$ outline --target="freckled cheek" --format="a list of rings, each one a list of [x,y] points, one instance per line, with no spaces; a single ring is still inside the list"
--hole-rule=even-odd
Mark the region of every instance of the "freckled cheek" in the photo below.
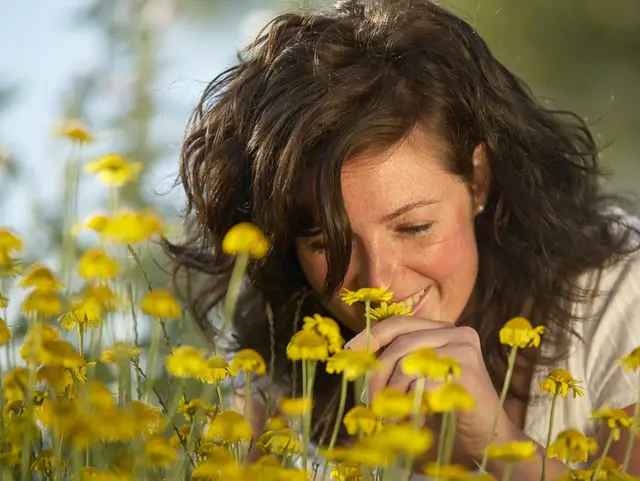
[[[465,229],[445,236],[426,247],[421,269],[423,273],[437,282],[441,282],[451,279],[470,276],[475,274],[477,267],[477,254],[474,234],[472,229]]]

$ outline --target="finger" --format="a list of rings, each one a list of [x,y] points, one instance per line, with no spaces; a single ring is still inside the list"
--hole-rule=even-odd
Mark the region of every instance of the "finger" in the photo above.
[[[372,326],[370,330],[369,347],[369,351],[375,353],[381,348],[388,345],[392,340],[401,335],[420,330],[451,329],[456,328],[453,324],[441,321],[435,321],[413,316],[393,316]],[[364,350],[366,346],[366,331],[363,331],[358,334],[345,345],[345,348],[353,350]]]
[[[381,367],[375,371],[371,376],[369,386],[371,395],[375,395],[380,390],[389,384],[391,377],[396,369],[401,373],[400,363],[401,359],[417,349],[428,347],[431,348],[440,348],[452,342],[457,342],[455,329],[434,329],[426,330],[416,331],[398,336],[385,349],[378,357]]]

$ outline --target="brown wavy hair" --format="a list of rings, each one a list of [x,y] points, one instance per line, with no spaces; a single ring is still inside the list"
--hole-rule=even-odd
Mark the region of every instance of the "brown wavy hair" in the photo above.
[[[176,275],[184,270],[189,281],[185,294],[192,314],[208,337],[215,333],[208,315],[221,300],[227,289],[233,259],[221,252],[222,239],[229,228],[242,221],[253,222],[267,234],[272,245],[266,258],[249,264],[247,286],[242,292],[230,349],[254,348],[272,364],[273,382],[289,395],[295,374],[284,352],[301,316],[318,312],[328,315],[323,301],[339,288],[349,263],[351,246],[349,224],[341,194],[341,167],[353,156],[385,150],[407,137],[417,126],[436,132],[445,145],[450,170],[467,182],[471,181],[473,149],[482,143],[491,165],[492,183],[486,208],[475,224],[480,261],[475,292],[478,308],[458,323],[472,326],[479,334],[485,359],[495,386],[502,386],[507,356],[499,342],[498,331],[508,318],[526,313],[534,325],[546,325],[554,335],[546,336],[550,354],[531,353],[533,363],[550,363],[567,354],[567,338],[573,333],[571,304],[585,301],[595,294],[577,287],[579,274],[615,262],[638,247],[619,212],[608,208],[621,200],[604,195],[598,183],[602,174],[596,145],[585,123],[572,112],[548,110],[536,100],[526,85],[493,56],[488,46],[471,26],[436,4],[423,0],[343,0],[325,12],[287,13],[277,16],[239,56],[239,62],[215,78],[207,87],[190,120],[181,158],[180,179],[186,193],[187,238],[182,242],[165,245],[176,264]],[[321,231],[327,241],[328,274],[324,293],[313,293],[298,263],[293,240]],[[331,410],[322,414],[320,407],[332,406],[340,381],[319,369],[316,384],[316,415],[332,423]],[[354,335],[344,328],[346,340]],[[271,328],[267,310],[273,312]]]

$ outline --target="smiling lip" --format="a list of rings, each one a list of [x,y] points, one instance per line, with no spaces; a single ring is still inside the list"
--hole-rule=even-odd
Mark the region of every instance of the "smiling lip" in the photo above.
[[[399,302],[404,303],[407,307],[411,307],[412,311],[415,312],[420,308],[423,302],[427,297],[430,292],[431,287],[429,287],[424,289],[404,300]]]

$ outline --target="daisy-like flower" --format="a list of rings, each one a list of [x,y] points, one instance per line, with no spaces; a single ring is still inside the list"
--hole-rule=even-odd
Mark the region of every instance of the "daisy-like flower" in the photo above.
[[[46,478],[52,477],[54,475],[56,464],[56,459],[51,449],[44,449],[41,453],[35,460],[32,464],[31,468],[35,473],[40,475]],[[63,460],[61,466],[64,471],[65,468],[64,461]]]
[[[24,400],[25,392],[29,377],[29,372],[27,368],[21,366],[17,366],[7,372],[3,379],[2,386],[4,398],[9,401],[16,400]]]
[[[75,349],[69,342],[62,340],[53,341],[44,343],[38,353],[38,361],[46,365],[55,366],[60,366],[69,369],[78,369],[81,367],[86,366],[86,361]]]
[[[206,363],[203,356],[203,351],[191,346],[181,346],[173,350],[173,353],[167,358],[166,365],[168,372],[174,376],[182,378],[197,378],[206,366]]]
[[[145,465],[151,468],[162,468],[166,469],[171,467],[178,457],[178,453],[171,445],[168,439],[158,435],[147,438],[144,448],[144,459]]]
[[[429,450],[433,444],[433,434],[427,428],[416,428],[408,424],[404,423],[402,424],[390,424],[386,425],[377,433],[367,438],[367,441],[372,445],[380,449],[387,450],[397,453],[401,453],[413,456],[418,456]]]
[[[118,302],[117,295],[110,287],[105,284],[87,284],[83,289],[79,301],[89,302],[93,304],[99,306],[99,312],[108,311],[112,311],[116,306]]]
[[[260,436],[257,442],[257,446],[265,453],[272,453],[280,455],[289,455],[296,454],[301,452],[301,442],[299,436],[293,429],[287,427],[279,430],[271,430],[267,431]]]
[[[77,118],[73,119],[70,119],[59,124],[56,129],[59,136],[67,138],[79,144],[87,144],[93,142],[94,138],[88,125],[83,119]]]
[[[83,396],[80,403],[85,403],[90,407],[97,410],[107,410],[115,407],[115,402],[113,394],[106,385],[98,381],[90,381],[83,388]]]
[[[115,278],[118,273],[119,267],[117,261],[109,256],[105,250],[101,248],[90,248],[83,253],[79,261],[78,270],[79,275],[84,279],[92,280],[93,279],[106,280]]]
[[[63,310],[63,305],[57,293],[49,290],[34,290],[24,300],[22,308],[23,312],[27,315],[40,315],[45,317],[59,315]]]
[[[426,395],[428,405],[431,411],[438,413],[444,413],[454,411],[473,411],[476,407],[475,400],[467,390],[461,385],[454,382],[449,382],[441,385]]]
[[[501,445],[491,444],[486,448],[488,458],[501,460],[507,462],[515,462],[524,461],[532,459],[536,451],[536,447],[534,443],[530,441],[513,441]]]
[[[339,447],[328,450],[321,450],[323,457],[329,461],[335,461],[354,464],[369,467],[385,467],[393,464],[396,460],[396,456],[391,450],[383,448],[370,442],[370,438],[365,438],[348,447]]]
[[[343,462],[336,464],[332,464],[332,470],[330,474],[330,479],[334,481],[361,481],[363,477],[360,466],[356,464],[347,462]]]
[[[621,467],[613,458],[607,456],[602,459],[595,460],[591,463],[590,468],[592,475],[595,474],[596,468],[598,470],[597,474],[596,479],[599,480],[609,480],[616,479],[615,476],[620,475]],[[617,479],[626,479],[623,475],[622,477]],[[601,461],[599,468],[599,470],[598,466]]]
[[[368,312],[372,320],[378,322],[393,316],[413,316],[413,314],[411,306],[406,306],[405,303],[397,303],[387,304],[387,302],[381,302],[379,306],[374,308],[370,307]]]
[[[315,313],[313,317],[307,316],[303,318],[303,330],[310,331],[314,331],[326,339],[328,346],[329,353],[335,353],[341,350],[344,344],[344,340],[342,337],[340,328],[337,322],[331,318],[322,316]]]
[[[311,413],[313,407],[315,402],[312,398],[304,397],[298,398],[282,398],[279,402],[279,410],[284,416],[297,417]]]
[[[139,348],[132,345],[131,343],[122,341],[116,341],[113,346],[102,351],[101,356],[101,361],[105,363],[114,363],[112,364],[128,363],[130,360],[139,356],[141,352]]]
[[[22,288],[33,288],[40,291],[60,291],[64,286],[51,270],[43,264],[33,264],[26,271],[23,278],[19,284]]]
[[[623,356],[618,362],[622,367],[623,371],[638,371],[640,368],[640,346],[632,351],[628,354]]]
[[[569,470],[563,477],[559,478],[559,481],[591,481],[593,474],[593,470],[579,469]]]
[[[241,369],[247,373],[254,373],[258,375],[262,375],[266,374],[266,365],[263,357],[256,351],[252,349],[243,349],[236,354],[229,365],[228,370],[231,375],[236,376]]]
[[[0,318],[0,345],[4,345],[8,343],[12,338],[12,332],[9,328],[4,320],[5,319]]]
[[[109,186],[119,187],[127,183],[137,181],[144,165],[139,162],[130,162],[122,156],[115,153],[108,153],[86,164],[85,171],[90,174],[97,174],[99,181]]]
[[[343,423],[349,435],[355,435],[360,433],[368,435],[374,432],[379,426],[379,424],[375,413],[370,409],[364,406],[355,406],[344,416]]]
[[[4,263],[9,260],[15,255],[19,253],[23,250],[23,243],[22,239],[10,231],[4,228],[0,228],[0,263]]]
[[[331,374],[343,374],[348,381],[353,381],[362,376],[382,366],[377,360],[375,355],[366,351],[360,351],[342,350],[327,359],[326,371]]]
[[[247,254],[256,259],[263,258],[267,253],[269,246],[268,240],[262,231],[256,226],[247,222],[242,222],[235,225],[230,229],[223,238],[222,247],[223,252],[233,255],[243,254]]]
[[[561,461],[574,463],[587,461],[590,455],[595,454],[598,448],[597,441],[593,438],[587,437],[579,431],[574,429],[567,429],[558,434],[554,442],[548,447],[547,454],[549,458],[556,458]]]
[[[308,331],[302,330],[293,335],[287,347],[287,357],[293,361],[304,360],[323,361],[327,359],[329,354],[329,349],[327,341],[324,337],[313,331]]]
[[[499,333],[500,342],[505,345],[521,348],[534,347],[539,347],[541,340],[541,336],[545,330],[544,326],[533,327],[529,320],[523,317],[514,317],[503,326]]]
[[[465,466],[454,464],[449,464],[441,465],[435,462],[430,462],[423,466],[423,472],[429,477],[435,479],[440,479],[444,481],[452,481],[457,480],[466,476],[469,470]]]
[[[286,427],[289,427],[285,418],[278,416],[273,416],[275,417],[270,417],[266,422],[266,428],[269,430],[277,430],[282,429]]]
[[[352,291],[348,289],[344,288],[341,293],[341,300],[347,304],[351,305],[357,302],[365,302],[367,301],[375,303],[388,302],[393,298],[393,292],[388,292],[386,287],[380,287],[378,288],[361,288],[356,291]]]
[[[371,408],[377,416],[385,418],[403,418],[413,413],[414,394],[410,393],[408,394],[391,387],[386,387],[379,392],[372,401]]]
[[[211,421],[207,426],[204,433],[205,438],[211,438],[218,439],[225,443],[234,443],[242,441],[250,441],[252,437],[252,430],[247,420],[238,412],[231,410],[221,412],[213,421]]]
[[[424,376],[437,381],[445,381],[452,377],[460,377],[460,367],[456,360],[452,358],[444,357],[439,356],[436,351],[430,348],[421,348],[412,352],[402,359],[400,367],[404,374],[410,376]]]
[[[101,231],[101,235],[115,243],[124,244],[136,244],[150,239],[156,235],[161,234],[163,229],[158,215],[152,211],[146,210],[137,212],[129,209],[125,209],[117,212],[109,218],[106,224]]]
[[[134,400],[129,403],[128,409],[132,413],[132,417],[135,421],[137,430],[145,434],[154,434],[158,432],[163,422],[162,412],[160,408],[154,407],[139,401]]]
[[[214,419],[217,413],[217,408],[213,405],[205,403],[202,399],[196,398],[186,401],[183,397],[179,401],[178,411],[183,414],[184,417],[187,422],[191,422],[195,417],[199,415],[208,417],[210,420]]]
[[[580,381],[574,379],[568,371],[563,369],[555,369],[550,372],[540,385],[540,389],[555,395],[555,394],[566,397],[570,389],[572,390],[573,398],[582,397],[584,393],[582,389],[579,385]]]
[[[72,308],[73,309],[58,318],[58,322],[60,322],[62,328],[70,331],[77,326],[80,333],[87,333],[89,328],[96,328],[103,324],[103,320],[99,313],[98,309]]]
[[[173,295],[171,295],[168,291],[161,289],[155,289],[145,294],[141,302],[141,308],[144,313],[152,317],[166,319],[175,319],[180,317],[181,313],[180,305]]]
[[[629,428],[633,422],[633,417],[622,409],[616,408],[611,408],[605,405],[598,410],[592,412],[591,420],[603,422],[611,429],[614,441],[618,441],[620,439],[621,429]]]
[[[205,366],[199,374],[198,379],[202,382],[211,384],[212,383],[220,382],[226,379],[229,374],[229,365],[225,359],[219,356],[213,356],[206,360]]]

